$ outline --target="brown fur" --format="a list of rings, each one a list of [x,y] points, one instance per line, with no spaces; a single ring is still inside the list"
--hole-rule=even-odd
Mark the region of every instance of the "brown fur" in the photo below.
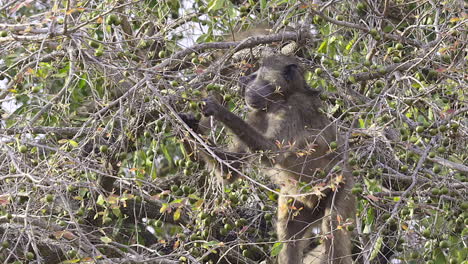
[[[355,210],[354,198],[349,191],[353,184],[353,179],[338,153],[330,150],[329,143],[333,141],[340,141],[336,132],[336,127],[319,110],[321,103],[317,92],[307,87],[303,77],[303,72],[294,58],[280,55],[276,55],[264,59],[261,67],[257,72],[240,80],[241,85],[245,86],[245,100],[251,109],[244,120],[230,112],[211,98],[206,99],[202,110],[206,116],[212,116],[230,129],[237,139],[228,152],[218,150],[214,152],[221,158],[231,163],[239,169],[247,153],[263,151],[262,162],[264,166],[264,171],[281,189],[278,205],[277,231],[279,240],[285,242],[278,258],[279,264],[298,264],[303,262],[302,253],[305,247],[313,225],[322,222],[321,229],[324,235],[323,244],[324,251],[322,256],[312,263],[351,264],[351,243],[349,234],[345,229],[337,230],[338,226],[344,223],[347,218],[354,218]],[[332,180],[336,182],[338,175],[343,175],[343,181],[333,188],[327,187],[322,188],[325,198],[302,190],[299,183],[308,185],[312,188],[319,186],[327,186]],[[335,165],[339,165],[343,168],[335,173],[330,172]],[[234,175],[225,180],[231,181],[236,178],[235,173],[231,172],[226,175]],[[225,174],[229,170],[225,165],[217,169],[223,169]],[[292,197],[289,195],[301,195]]]

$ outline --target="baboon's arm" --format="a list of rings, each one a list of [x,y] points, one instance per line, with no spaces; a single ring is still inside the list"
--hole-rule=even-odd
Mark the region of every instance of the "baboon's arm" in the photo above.
[[[228,110],[211,98],[207,98],[204,105],[203,109],[203,113],[207,116],[212,116],[216,119],[221,122],[227,127],[243,142],[253,151],[264,150],[273,150],[275,147],[274,143],[266,138],[251,126],[245,122],[245,121]]]
[[[239,170],[247,157],[245,151],[246,151],[245,146],[242,142],[237,142],[230,147],[229,150],[224,150],[216,146],[216,144],[208,139],[207,146],[209,149],[200,148],[198,155],[195,155],[196,159],[200,159],[208,164],[212,164],[225,180],[232,181],[239,177],[235,171],[231,171],[231,167]],[[205,118],[199,121],[192,114],[184,113],[179,113],[179,115],[186,124],[197,133],[204,135],[212,128],[208,126],[208,120]],[[187,151],[194,152],[193,146],[189,144],[185,139],[184,144]],[[217,158],[225,162],[219,162],[214,160],[213,152]],[[231,179],[226,179],[223,175],[230,175]]]

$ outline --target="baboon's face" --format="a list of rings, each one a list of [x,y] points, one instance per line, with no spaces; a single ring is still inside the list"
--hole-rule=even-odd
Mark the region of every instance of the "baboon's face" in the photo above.
[[[267,110],[270,105],[284,102],[293,93],[304,88],[304,80],[301,72],[295,59],[285,56],[277,55],[265,58],[259,70],[248,76],[242,77],[240,79],[241,86],[243,86],[245,99],[248,106],[254,109]]]

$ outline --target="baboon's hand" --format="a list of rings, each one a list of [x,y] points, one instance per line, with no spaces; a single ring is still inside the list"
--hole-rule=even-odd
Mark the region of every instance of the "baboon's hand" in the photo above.
[[[222,106],[212,97],[207,97],[209,98],[205,98],[202,103],[201,109],[204,116],[211,116],[215,115],[221,110]]]
[[[193,114],[189,113],[179,113],[178,115],[189,127],[195,131],[197,131],[199,123],[199,121]]]

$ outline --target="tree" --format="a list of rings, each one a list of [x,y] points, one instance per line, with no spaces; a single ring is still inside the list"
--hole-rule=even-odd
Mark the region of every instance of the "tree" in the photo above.
[[[461,1],[344,1],[334,2],[197,0],[192,2],[170,0],[158,1],[10,1],[1,3],[0,41],[1,45],[0,76],[1,119],[0,128],[0,236],[2,241],[1,262],[30,262],[93,261],[113,263],[179,263],[220,262],[253,263],[273,260],[282,244],[275,237],[273,225],[276,208],[277,188],[251,164],[244,172],[244,180],[221,187],[189,150],[188,145],[200,149],[207,147],[205,139],[193,133],[176,113],[192,111],[199,114],[198,103],[209,93],[219,94],[230,109],[240,115],[245,111],[236,78],[253,70],[263,53],[280,52],[297,55],[304,63],[308,85],[321,89],[327,115],[338,123],[348,142],[356,184],[352,191],[358,196],[358,214],[355,221],[343,221],[342,228],[355,232],[356,260],[383,264],[394,258],[407,262],[462,263],[467,257],[468,207],[467,196],[468,154],[466,150],[468,134],[466,60],[466,15]],[[208,137],[221,146],[230,140],[222,128],[218,126]],[[318,233],[312,245],[327,237]]]

